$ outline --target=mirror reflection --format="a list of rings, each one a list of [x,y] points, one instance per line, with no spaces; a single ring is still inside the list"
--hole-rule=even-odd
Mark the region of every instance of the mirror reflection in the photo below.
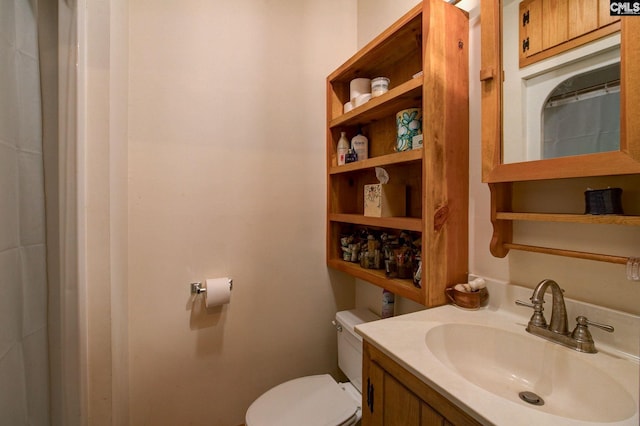
[[[542,112],[542,159],[620,150],[620,64],[616,63],[566,79],[555,88],[545,102]]]
[[[515,0],[504,0],[503,5],[503,31],[502,35],[504,79],[503,84],[503,134],[502,163],[512,163],[620,150],[620,33],[614,33],[591,42],[547,57],[539,61],[522,63],[523,40],[527,41],[526,48],[535,45],[530,34],[522,34],[523,1]]]

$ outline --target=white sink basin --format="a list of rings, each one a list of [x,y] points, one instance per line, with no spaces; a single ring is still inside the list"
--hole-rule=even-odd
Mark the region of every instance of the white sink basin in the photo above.
[[[534,410],[538,410],[557,416],[581,421],[600,422],[621,422],[636,415],[637,406],[629,392],[604,369],[607,365],[590,363],[590,357],[598,356],[600,361],[608,355],[595,355],[580,353],[526,333],[516,333],[493,327],[475,324],[448,323],[435,326],[428,331],[425,339],[427,348],[443,364],[462,378],[495,395]],[[544,400],[544,405],[533,405],[520,399],[519,392],[533,392]]]
[[[471,311],[447,305],[359,325],[355,328],[368,342],[372,343],[413,374],[482,424],[497,426],[530,426],[534,425],[573,426],[638,426],[640,422],[640,317],[564,298],[570,321],[580,314],[615,327],[614,334],[592,329],[598,354],[581,353],[525,332],[532,311],[515,305],[514,299],[525,300],[531,296],[531,289],[488,280],[489,306]],[[519,393],[524,391],[533,392],[544,400],[544,405],[536,406],[520,400]]]

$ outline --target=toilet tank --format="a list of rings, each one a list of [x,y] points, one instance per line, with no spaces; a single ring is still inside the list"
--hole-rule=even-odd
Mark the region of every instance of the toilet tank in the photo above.
[[[365,309],[352,309],[354,310],[341,311],[336,313],[336,320],[339,325],[338,330],[338,364],[340,368],[359,392],[362,392],[362,337],[355,332],[355,326],[362,323],[373,321],[380,319],[377,315]]]

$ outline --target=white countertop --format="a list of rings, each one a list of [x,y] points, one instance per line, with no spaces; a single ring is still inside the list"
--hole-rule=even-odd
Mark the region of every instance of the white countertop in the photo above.
[[[532,290],[502,283],[488,282],[490,301],[488,306],[475,311],[466,310],[449,305],[359,325],[355,328],[363,337],[424,382],[439,391],[462,409],[482,423],[508,426],[525,425],[581,425],[598,423],[555,416],[522,401],[516,395],[511,400],[497,395],[472,383],[448,367],[429,350],[426,343],[427,332],[443,324],[474,324],[500,329],[523,336],[528,339],[539,339],[542,345],[553,345],[552,350],[569,351],[566,355],[591,364],[617,381],[629,394],[635,404],[635,415],[624,420],[605,424],[610,425],[639,425],[638,402],[640,382],[638,356],[640,321],[638,317],[568,300],[569,328],[573,328],[575,315],[584,313],[594,321],[613,325],[616,329],[613,337],[591,330],[599,353],[593,354],[584,354],[529,334],[524,330],[531,314],[530,309],[515,306],[514,299],[529,300]],[[607,411],[607,406],[601,406],[602,411]]]

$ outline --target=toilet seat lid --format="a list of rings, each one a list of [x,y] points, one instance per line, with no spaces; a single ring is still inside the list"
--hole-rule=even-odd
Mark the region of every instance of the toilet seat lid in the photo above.
[[[246,420],[247,426],[297,426],[301,425],[314,426],[339,425],[354,417],[360,404],[348,395],[329,374],[324,374],[294,379],[281,384],[269,390],[253,402],[246,413]]]

